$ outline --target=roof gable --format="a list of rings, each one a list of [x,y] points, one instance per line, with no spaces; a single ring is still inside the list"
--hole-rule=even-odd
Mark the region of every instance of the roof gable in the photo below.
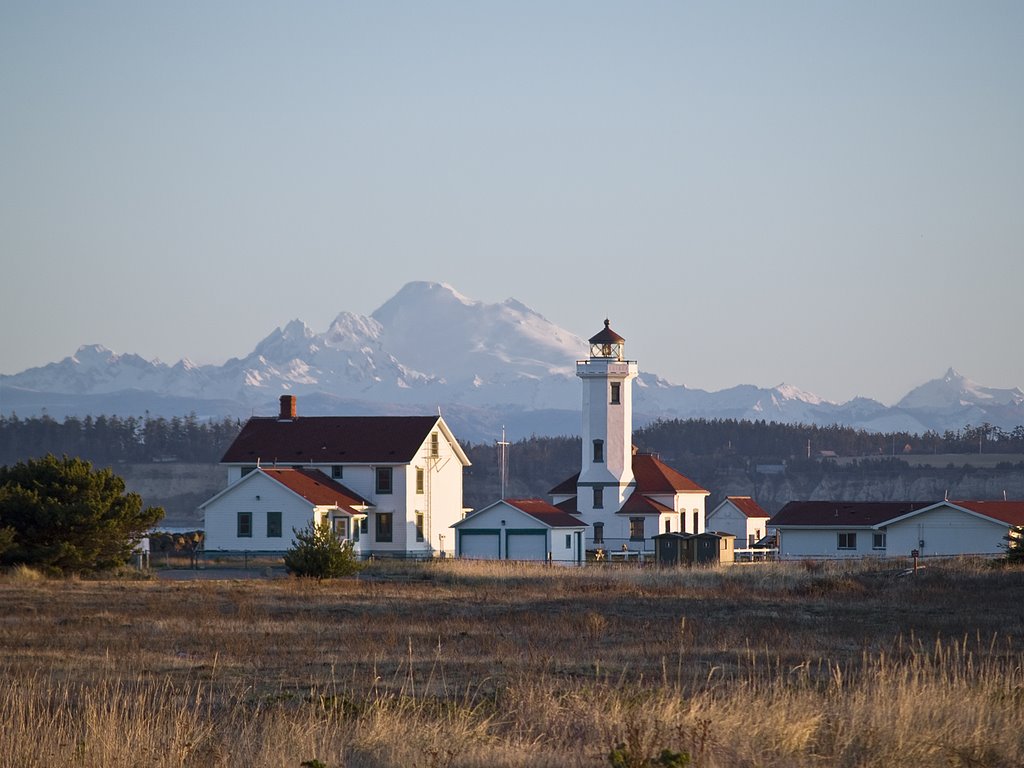
[[[713,510],[709,517],[726,503],[730,503],[745,516],[748,518],[769,518],[770,516],[758,503],[748,496],[728,496],[725,501]]]
[[[551,527],[586,527],[585,523],[563,510],[541,499],[531,498],[527,499],[506,499],[505,502]]]
[[[488,515],[493,514],[495,510],[502,507],[511,508],[509,512],[522,514],[550,528],[586,528],[585,523],[567,512],[541,499],[533,498],[525,499],[503,499],[493,503],[475,512],[452,525],[453,528],[460,528],[475,520],[484,518]]]
[[[892,524],[917,515],[924,514],[943,507],[964,512],[972,516],[983,518],[998,523],[1016,526],[1024,526],[1024,502],[1018,501],[981,501],[963,500],[951,501],[947,500],[931,504],[923,508],[910,511],[886,522]]]
[[[634,490],[622,505],[617,514],[652,514],[673,513],[673,508],[646,496],[638,490]]]
[[[632,457],[632,467],[636,492],[647,495],[660,494],[672,495],[682,492],[702,493],[709,496],[709,492],[669,466],[653,455],[636,453]],[[577,495],[577,485],[580,473],[577,473],[561,482],[548,492],[552,495]]]
[[[637,489],[640,493],[646,494],[690,492],[708,494],[709,492],[667,465],[655,456],[651,454],[638,454],[632,456],[632,467]]]
[[[374,464],[411,463],[434,429],[440,429],[465,466],[469,461],[440,416],[313,416],[284,420],[274,417],[254,417],[249,420],[223,456],[220,462],[231,464],[247,463],[288,464],[370,463]]]
[[[298,469],[262,469],[258,471],[279,483],[316,506],[331,506],[355,508],[373,506],[370,502],[318,470]]]
[[[893,502],[806,501],[793,501],[786,504],[770,521],[771,526],[871,527],[932,505],[934,502],[909,501]]]

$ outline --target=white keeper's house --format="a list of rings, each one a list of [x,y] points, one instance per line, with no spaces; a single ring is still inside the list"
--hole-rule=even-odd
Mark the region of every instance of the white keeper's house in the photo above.
[[[292,546],[292,529],[305,527],[309,522],[329,520],[337,534],[351,541],[360,556],[426,557],[454,554],[454,536],[450,527],[463,518],[463,469],[471,463],[441,416],[363,416],[299,417],[295,396],[282,396],[279,416],[250,418],[221,460],[227,471],[227,488],[203,504],[206,552],[283,552]]]
[[[554,505],[578,518],[587,526],[586,549],[654,554],[653,535],[671,532],[698,534],[706,530],[705,503],[709,492],[652,455],[638,453],[632,445],[632,383],[638,373],[637,362],[625,359],[625,339],[611,329],[607,319],[604,328],[589,340],[590,357],[577,362],[577,375],[582,381],[582,442],[581,471],[549,491]]]

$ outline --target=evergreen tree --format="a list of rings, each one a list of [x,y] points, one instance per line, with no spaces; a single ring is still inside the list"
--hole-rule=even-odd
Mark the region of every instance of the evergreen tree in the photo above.
[[[93,469],[90,463],[77,458],[58,459],[52,455],[0,468],[0,523],[12,530],[10,546],[0,553],[0,565],[26,564],[53,571],[68,573],[102,570],[125,564],[141,536],[163,517],[164,511],[158,507],[144,508],[139,494],[125,492],[125,482],[109,469]]]

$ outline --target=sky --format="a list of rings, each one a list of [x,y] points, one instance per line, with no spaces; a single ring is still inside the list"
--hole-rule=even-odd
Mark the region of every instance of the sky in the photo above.
[[[890,403],[950,367],[989,387],[1024,386],[1021,289],[1024,268],[1024,2],[600,2],[148,2],[0,3],[0,374],[61,360],[86,343],[173,362],[219,363],[247,354],[267,334],[297,317],[320,333],[340,311],[370,314],[412,279],[446,282],[468,297],[492,304],[513,297],[573,333],[588,338],[608,316],[642,369],[697,389],[788,383],[836,402],[862,395]]]

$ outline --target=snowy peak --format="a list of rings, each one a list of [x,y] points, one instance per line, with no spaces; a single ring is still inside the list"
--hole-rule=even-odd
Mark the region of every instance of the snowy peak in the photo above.
[[[449,381],[491,381],[545,376],[555,372],[568,375],[575,359],[588,348],[580,338],[556,326],[531,309],[513,300],[494,305],[468,299],[446,283],[409,283],[371,315],[382,329],[380,340],[383,347],[405,364],[415,369]]]
[[[99,344],[84,346],[61,361],[0,378],[0,403],[22,415],[42,409],[80,415],[99,412],[97,402],[169,416],[179,415],[182,402],[208,413],[276,412],[276,399],[284,392],[301,396],[310,413],[432,412],[441,404],[492,425],[517,423],[533,432],[565,435],[566,424],[578,424],[580,393],[574,362],[587,354],[588,343],[512,297],[492,304],[467,298],[445,282],[410,282],[369,316],[342,311],[321,334],[296,318],[269,334],[248,354],[219,365],[196,366],[186,358],[171,366],[132,354],[118,354]],[[658,418],[763,419],[792,423],[844,424],[873,431],[938,431],[986,422],[1010,429],[1024,423],[1024,391],[983,387],[950,368],[944,375],[909,392],[895,408],[861,397],[839,405],[785,383],[769,389],[746,384],[712,392],[675,385],[651,372],[641,372],[634,388],[636,425]]]
[[[1019,388],[1004,389],[985,387],[965,377],[951,367],[943,377],[929,381],[913,389],[898,403],[898,407],[906,409],[945,410],[974,406],[988,407],[993,406],[1018,406],[1024,404],[1024,392]]]
[[[813,394],[794,386],[783,383],[776,386],[773,390],[773,397],[781,401],[792,400],[813,405],[834,404]]]

